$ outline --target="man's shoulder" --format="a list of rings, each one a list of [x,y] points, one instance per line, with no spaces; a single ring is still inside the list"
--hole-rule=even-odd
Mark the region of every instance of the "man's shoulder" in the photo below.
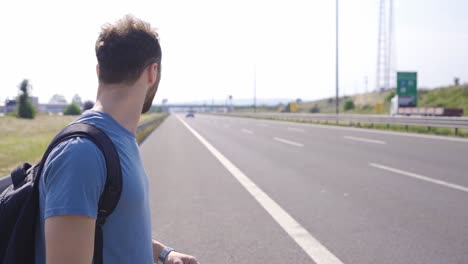
[[[58,159],[62,161],[65,160],[69,160],[69,162],[78,162],[82,160],[87,160],[92,159],[99,158],[103,156],[101,152],[97,146],[90,140],[85,137],[79,136],[66,140],[60,143],[52,150],[47,159],[45,166],[52,162],[54,162]]]
[[[44,201],[44,213],[42,217],[45,219],[52,216],[65,215],[81,215],[96,218],[97,206],[100,196],[104,188],[107,172],[103,155],[95,144],[91,141],[82,137],[77,137],[67,140],[59,144],[51,153],[47,159],[40,180],[39,188]]]
[[[74,174],[91,174],[95,176],[99,175],[104,178],[106,174],[106,168],[104,156],[98,147],[90,140],[84,137],[75,137],[70,139],[69,139],[62,142],[55,147],[48,156],[44,164],[42,176],[43,175],[46,183],[50,181],[47,179],[58,178],[66,179],[67,177],[62,175],[68,175],[71,177],[79,177]]]

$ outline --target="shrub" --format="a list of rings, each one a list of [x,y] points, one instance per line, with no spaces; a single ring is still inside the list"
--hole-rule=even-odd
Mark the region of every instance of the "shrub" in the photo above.
[[[345,112],[346,111],[351,110],[355,108],[355,105],[352,99],[349,99],[345,101],[343,107]]]
[[[36,112],[34,107],[30,101],[25,101],[27,102],[21,103],[19,104],[18,109],[18,117],[22,118],[33,119],[34,119]]]
[[[385,98],[385,102],[390,102],[392,98],[396,95],[395,91],[393,91],[389,93]]]
[[[152,108],[152,112],[159,113],[160,113],[162,112],[162,108],[160,106],[156,106],[153,110]]]
[[[308,111],[311,113],[319,113],[320,111],[320,109],[318,105],[316,104]]]
[[[79,106],[77,104],[73,103],[69,105],[68,105],[64,112],[64,115],[79,115],[81,114],[81,110]]]
[[[369,104],[366,104],[364,105],[360,108],[364,111],[372,111],[374,110],[374,106],[373,106]]]

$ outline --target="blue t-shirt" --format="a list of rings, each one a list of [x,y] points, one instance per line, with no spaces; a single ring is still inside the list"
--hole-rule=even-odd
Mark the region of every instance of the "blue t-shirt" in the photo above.
[[[153,263],[150,210],[149,205],[148,180],[141,160],[137,143],[134,135],[118,123],[108,113],[93,111],[87,111],[74,122],[87,122],[95,125],[106,133],[114,143],[120,158],[123,181],[123,188],[119,202],[113,213],[108,217],[103,229],[104,246],[103,251],[104,263]],[[96,219],[99,199],[105,185],[106,173],[106,166],[103,154],[94,143],[87,139],[78,137],[63,142],[55,148],[47,158],[39,185],[40,201],[39,218],[36,236],[36,263],[45,263],[45,247],[44,224],[48,217],[64,215],[77,215],[86,216]]]

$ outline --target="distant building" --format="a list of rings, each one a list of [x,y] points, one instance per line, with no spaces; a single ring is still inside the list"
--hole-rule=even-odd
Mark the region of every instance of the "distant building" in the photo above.
[[[29,98],[31,103],[33,104],[36,109],[38,109],[39,105],[39,98],[37,97],[31,97]]]
[[[15,111],[16,105],[17,107],[17,103],[16,99],[6,99],[4,103],[4,105],[0,106],[0,112],[5,113],[9,113]],[[38,97],[30,97],[29,99],[30,101],[36,109],[39,109],[39,101]]]
[[[81,97],[77,94],[75,94],[72,100],[72,103],[74,103],[81,107],[83,105]]]
[[[54,114],[63,113],[67,106],[67,102],[64,96],[59,94],[54,94],[50,99],[48,104],[39,104],[38,110],[41,112],[52,114]]]
[[[39,104],[38,110],[41,112],[48,113],[58,114],[59,113],[63,113],[67,106],[67,104]]]
[[[9,113],[14,111],[16,107],[17,103],[16,100],[12,100],[9,99],[5,100],[4,111],[5,113]]]
[[[165,112],[169,112],[169,107],[167,106],[168,100],[169,99],[163,99],[161,105],[161,111],[167,113]]]
[[[55,94],[55,96],[54,94],[50,100],[49,99],[49,104],[65,104],[66,106],[67,102],[64,96],[59,94]]]

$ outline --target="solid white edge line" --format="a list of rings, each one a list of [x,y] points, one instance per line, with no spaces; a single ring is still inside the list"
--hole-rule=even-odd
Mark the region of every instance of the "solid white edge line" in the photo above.
[[[177,117],[182,123],[213,155],[231,174],[257,201],[271,216],[286,232],[305,252],[310,258],[318,264],[344,264],[341,261],[314,237],[280,206],[251,180],[238,168],[223,155],[183,120],[177,116]]]
[[[274,137],[273,139],[280,142],[291,145],[298,147],[304,147],[304,144],[303,144],[296,142],[288,140],[282,138]]]
[[[379,164],[375,163],[369,163],[370,166],[373,167],[392,172],[402,175],[410,177],[421,180],[439,185],[468,193],[468,187],[466,187],[452,183],[440,180],[435,179],[421,175],[418,174],[405,171]]]
[[[380,144],[384,145],[385,143],[386,145],[386,142],[379,140],[368,139],[364,138],[349,136],[344,136],[345,140],[346,139],[357,141],[369,143]]]
[[[246,129],[241,129],[242,132],[250,134],[254,134],[254,132],[250,130]]]

